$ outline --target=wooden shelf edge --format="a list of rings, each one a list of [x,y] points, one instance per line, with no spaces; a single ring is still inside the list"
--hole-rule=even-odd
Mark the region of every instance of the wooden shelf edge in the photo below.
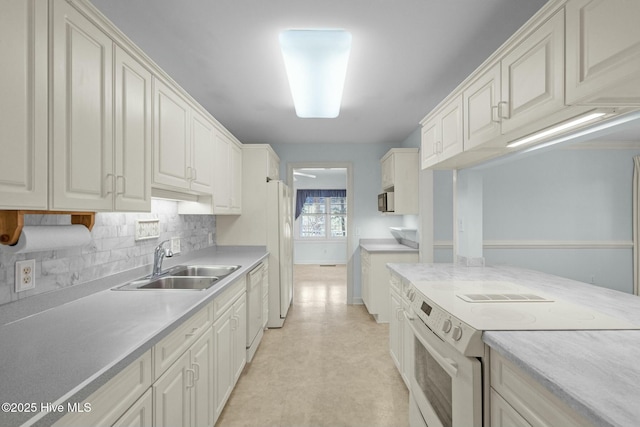
[[[17,243],[24,225],[24,215],[30,214],[43,215],[71,215],[71,223],[86,226],[90,232],[95,224],[95,212],[80,212],[58,211],[24,210],[0,210],[0,244],[7,245],[13,245]]]

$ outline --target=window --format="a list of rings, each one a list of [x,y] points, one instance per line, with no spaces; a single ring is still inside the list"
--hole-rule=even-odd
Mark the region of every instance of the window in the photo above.
[[[302,207],[298,222],[297,233],[299,238],[304,239],[341,239],[346,237],[346,220],[347,208],[346,197],[306,197],[305,201]]]

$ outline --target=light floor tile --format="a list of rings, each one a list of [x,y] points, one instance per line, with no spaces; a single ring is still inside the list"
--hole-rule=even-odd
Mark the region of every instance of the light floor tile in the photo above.
[[[408,427],[408,392],[390,357],[388,341],[389,325],[376,323],[363,305],[346,305],[346,266],[327,267],[298,265],[294,267],[294,300],[283,328],[267,330],[252,363],[246,367],[217,423],[216,427],[258,427],[274,426],[284,427],[361,426]]]

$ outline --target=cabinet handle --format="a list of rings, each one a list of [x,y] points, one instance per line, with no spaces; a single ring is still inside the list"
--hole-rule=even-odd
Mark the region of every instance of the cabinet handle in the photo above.
[[[491,121],[495,123],[501,123],[502,120],[501,120],[499,112],[499,105],[496,105],[491,107],[492,112],[491,115]]]
[[[189,389],[189,388],[193,388],[195,384],[195,371],[192,369],[186,369],[187,373],[187,377],[188,381],[186,388]],[[191,375],[188,374],[191,373]],[[188,380],[190,379],[191,381]]]
[[[106,185],[108,188],[105,195],[113,194],[114,193],[115,181],[115,175],[110,173],[106,175]]]
[[[503,110],[502,106],[504,105],[508,107],[508,102],[506,101],[500,101],[498,104],[498,115],[499,119],[509,119],[510,117],[508,113],[505,117],[504,113],[503,115]],[[507,111],[508,112],[508,108]]]
[[[191,170],[192,172],[192,180],[196,180],[197,178],[197,170],[196,168],[192,168]]]
[[[200,365],[196,362],[195,361],[192,365],[192,366],[194,369],[194,373],[195,377],[194,378],[194,382],[195,382],[199,381],[200,375]]]
[[[192,337],[196,335],[196,331],[199,329],[196,327],[191,329],[193,330],[189,333],[186,333],[185,335],[187,338]]]
[[[403,313],[403,309],[401,308],[397,308],[396,311],[396,319],[399,321],[403,321],[404,317]]]
[[[187,181],[191,181],[192,179],[192,169],[189,165],[187,168],[186,179]]]
[[[118,175],[116,178],[116,194],[119,195],[124,195],[126,192],[126,177],[122,175]],[[117,184],[119,179],[122,179],[122,190],[120,191],[117,190]]]

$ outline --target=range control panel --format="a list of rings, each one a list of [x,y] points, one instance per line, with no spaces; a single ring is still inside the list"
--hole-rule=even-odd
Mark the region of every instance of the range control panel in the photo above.
[[[407,296],[411,302],[411,306],[415,314],[424,324],[444,341],[452,345],[460,352],[466,356],[476,357],[480,357],[484,356],[484,344],[482,341],[482,331],[478,331],[455,317],[438,306],[421,293],[412,286],[407,292]]]

